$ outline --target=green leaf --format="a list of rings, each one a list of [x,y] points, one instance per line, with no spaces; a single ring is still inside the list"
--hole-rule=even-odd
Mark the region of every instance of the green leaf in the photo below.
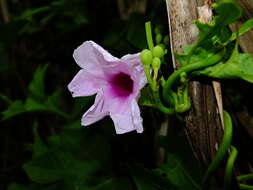
[[[64,112],[60,109],[61,92],[61,90],[56,90],[52,95],[48,96],[45,102],[44,101],[45,109],[45,110],[53,113],[67,120],[70,119],[70,116]]]
[[[72,122],[67,124],[67,125],[64,126],[64,129],[80,129],[84,127],[82,125],[81,127],[81,122],[79,117],[78,119]]]
[[[34,143],[32,144],[31,145],[33,152],[33,157],[36,157],[41,155],[47,152],[48,151],[48,147],[46,145],[42,140],[40,137],[38,130],[38,124],[39,123],[35,122],[33,128]]]
[[[223,0],[214,5],[214,8],[217,14],[211,23],[203,23],[199,21],[194,21],[199,30],[199,38],[195,44],[188,46],[184,47],[184,53],[182,54],[174,53],[182,66],[188,64],[192,64],[196,62],[203,61],[210,56],[211,56],[230,42],[231,42],[231,32],[227,29],[228,25],[240,18],[242,14],[242,10],[238,3],[233,0]],[[243,31],[247,31],[244,28]]]
[[[34,99],[34,97],[28,97],[24,103],[23,104],[21,100],[16,100],[15,102],[11,103],[7,110],[2,112],[3,116],[2,120],[6,120],[18,115],[26,113],[41,112],[46,112],[57,115],[66,120],[70,119],[69,115],[64,112],[58,107],[60,96],[59,91],[55,91],[50,97],[49,95],[45,101],[39,101],[38,99]]]
[[[46,6],[42,7],[32,9],[28,9],[23,12],[20,16],[16,17],[16,19],[18,19],[31,20],[34,15],[37,14],[51,10],[50,9],[50,7]]]
[[[184,167],[184,165],[179,161],[177,157],[172,154],[169,154],[168,157],[166,164],[165,164],[158,169],[154,170],[162,175],[166,176],[165,178],[173,184],[176,188],[176,189],[183,190],[187,189],[188,190],[194,190],[201,189],[199,185],[195,182],[191,175],[187,171]]]
[[[200,75],[204,75],[215,78],[226,79],[242,79],[249,82],[253,83],[253,60],[250,54],[244,53],[239,53],[238,48],[238,44],[236,44],[236,45],[231,56],[228,61],[224,63],[222,62],[219,63],[211,67],[209,67],[200,71],[195,72],[195,74]]]
[[[15,116],[26,112],[27,111],[22,102],[23,101],[17,100],[15,101],[9,106],[7,110],[2,112],[3,118],[2,116],[2,120],[5,120],[11,118]]]
[[[35,129],[34,133],[35,137],[35,140],[32,146],[38,150],[34,150],[34,155],[31,160],[23,165],[23,167],[30,179],[35,182],[42,185],[43,188],[38,187],[38,189],[53,190],[61,189],[64,190],[74,190],[78,188],[83,189],[106,189],[107,187],[110,189],[131,189],[131,184],[127,178],[116,178],[110,174],[112,169],[110,165],[108,165],[110,156],[110,148],[107,139],[103,136],[89,130],[79,129],[63,130],[59,135],[50,137],[48,141],[48,148],[44,146],[44,144],[39,137],[38,131]],[[101,173],[106,172],[106,178]],[[95,174],[99,174],[99,175],[94,179]]]
[[[242,15],[242,10],[238,3],[233,0],[223,0],[216,4],[214,4],[214,9],[217,14],[214,18],[213,22],[209,24],[210,23],[202,23],[199,21],[195,21],[195,23],[199,30],[199,38],[197,44],[199,45],[203,45],[201,44],[206,43],[206,39],[212,39],[212,37],[218,34],[228,25],[239,19]]]
[[[28,89],[29,87],[29,93],[30,91],[31,95],[40,100],[46,99],[45,98],[46,96],[44,86],[44,82],[46,71],[48,67],[48,64],[44,64],[46,65],[41,65],[37,68],[33,77],[33,79],[30,83]]]
[[[174,185],[176,189],[182,190],[187,189],[199,189],[199,185],[201,182],[204,171],[199,162],[194,156],[191,148],[185,135],[182,135],[182,133],[176,133],[176,131],[170,128],[166,137],[160,136],[157,140],[161,147],[167,152],[166,157],[166,162],[159,168],[155,170],[155,172]]]
[[[12,100],[7,96],[1,93],[0,94],[0,100],[6,103],[6,104],[10,104],[8,105],[12,104]]]
[[[233,41],[234,40],[239,36],[243,35],[244,34],[253,28],[253,18],[252,18],[248,20],[240,27],[241,28],[237,31],[232,33],[232,35],[229,41]]]
[[[65,190],[70,190],[66,185],[64,186],[59,186],[58,182],[57,184],[55,184],[51,185],[47,187],[43,186],[44,185],[34,184],[27,186],[21,184],[17,184],[15,183],[10,185],[9,184],[8,190],[60,190],[58,189]]]
[[[194,47],[192,46],[187,46],[183,48],[186,54],[181,54],[175,53],[176,58],[177,58],[182,66],[186,66],[185,65],[194,63],[206,60],[208,58],[214,55],[217,52],[214,49],[210,48],[211,49],[199,47],[195,49],[194,53],[190,55],[188,55]]]
[[[101,183],[93,187],[89,188],[91,190],[131,190],[132,188],[131,181],[126,178],[112,178],[105,180]]]
[[[97,168],[97,165],[95,161],[89,161],[83,162],[76,159],[68,152],[64,152],[58,149],[56,150],[52,149],[52,150],[39,156],[34,158],[23,166],[24,169],[30,178],[35,182],[42,184],[46,184],[55,182],[59,180],[67,181],[71,179],[75,176],[75,178],[80,179],[85,182],[89,177],[93,175]]]
[[[14,183],[8,186],[8,190],[29,190],[31,189],[23,185]]]
[[[85,112],[85,109],[86,111],[88,107],[87,107],[94,97],[93,96],[90,96],[86,97],[81,97],[75,98],[74,106],[73,107],[71,113],[71,119],[76,119],[76,118],[80,119],[81,115]]]
[[[149,170],[139,165],[134,165],[130,167],[130,168],[132,176],[138,190],[159,190],[170,189],[177,190],[177,189],[171,182],[167,180],[159,173],[155,171]]]
[[[27,112],[40,111],[44,111],[46,108],[46,106],[37,100],[31,97],[28,97],[25,102],[24,105],[27,111]]]

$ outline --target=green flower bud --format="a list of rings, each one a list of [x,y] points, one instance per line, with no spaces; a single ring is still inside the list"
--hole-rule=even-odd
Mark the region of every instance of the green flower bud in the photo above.
[[[164,51],[166,47],[164,44],[163,44],[161,43],[157,46],[160,46]]]
[[[157,34],[156,37],[156,43],[159,44],[162,40],[162,35],[161,34]]]
[[[169,37],[170,36],[166,35],[163,40],[163,42],[165,45],[169,45],[169,40],[170,42],[169,38]]]
[[[161,26],[156,26],[154,30],[154,33],[157,34],[161,34]]]
[[[147,49],[146,49],[142,50],[142,51],[140,55],[141,60],[144,66],[145,65],[150,65],[152,62],[153,57],[151,51]]]
[[[163,48],[159,45],[158,45],[154,47],[152,51],[153,56],[158,58],[162,58],[160,57],[164,56],[164,52]]]
[[[155,70],[159,70],[161,65],[161,62],[159,58],[155,57],[152,62],[152,68]]]

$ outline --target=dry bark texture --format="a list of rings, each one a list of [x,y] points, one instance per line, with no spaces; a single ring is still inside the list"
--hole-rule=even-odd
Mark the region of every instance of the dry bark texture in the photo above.
[[[251,0],[237,0],[237,1],[243,9],[243,15],[241,19],[237,22],[231,25],[230,27],[232,31],[237,31],[244,22],[249,19],[253,17],[253,1]],[[253,56],[253,30],[251,30],[244,35],[239,38],[239,43],[243,51],[246,52],[251,53]]]
[[[253,18],[253,0],[237,0],[237,1],[243,9],[243,15],[241,19],[237,22],[230,25],[230,29],[233,31],[237,31],[244,22],[251,18]],[[250,30],[250,31],[243,35],[244,36],[239,37],[239,42],[240,46],[244,53],[245,52],[250,53],[252,56],[253,58],[253,30]],[[245,111],[241,111],[241,112],[236,113],[237,118],[248,133],[249,134],[252,139],[253,137],[253,122],[251,118],[252,117],[249,113]]]
[[[216,100],[217,96],[221,97],[221,95],[217,95],[221,92],[218,84],[219,89],[212,89],[218,87],[210,80],[205,78],[205,82],[199,81],[194,81],[190,83],[190,92],[192,103],[192,107],[186,118],[186,133],[193,150],[196,156],[204,165],[208,166],[215,155],[217,151],[218,145],[223,136],[223,132],[217,101],[221,104],[220,99]],[[198,32],[194,25],[192,24],[192,20],[196,20],[200,16],[197,11],[198,7],[205,5],[209,5],[213,2],[210,0],[206,1],[202,0],[166,0],[169,20],[171,44],[172,51],[182,52],[182,47],[191,44],[196,40]],[[244,12],[242,19],[236,23],[230,26],[231,30],[235,31],[247,20],[253,17],[253,0],[237,0],[243,8]],[[253,29],[251,31],[239,38],[239,43],[243,51],[253,54]],[[173,59],[173,64],[175,69],[180,68],[180,64]],[[218,173],[221,180],[223,179],[222,173],[224,173],[222,167]],[[235,189],[239,189],[238,185],[235,182],[232,187]],[[253,133],[248,132],[250,136]],[[215,93],[216,92],[216,99],[215,97]]]
[[[212,80],[205,80],[205,83],[197,81],[190,82],[190,92],[192,103],[192,107],[186,119],[186,132],[195,154],[200,161],[207,166],[214,157],[217,150],[217,146],[221,139],[223,134],[222,126],[220,120],[219,114],[212,84]],[[167,0],[167,9],[169,14],[170,30],[172,46],[173,51],[182,52],[182,48],[183,46],[191,44],[196,41],[198,33],[196,26],[192,24],[192,20],[198,20],[197,7],[202,6],[207,2],[196,0]],[[176,68],[180,67],[179,63],[176,62]]]

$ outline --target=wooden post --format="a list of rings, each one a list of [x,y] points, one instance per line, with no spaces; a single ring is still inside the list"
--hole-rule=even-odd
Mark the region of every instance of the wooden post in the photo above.
[[[217,143],[221,140],[223,132],[213,88],[212,87],[212,81],[205,81],[205,83],[197,81],[193,81],[190,85],[190,91],[192,103],[192,107],[186,119],[186,132],[195,154],[199,160],[207,166],[215,155],[217,148]],[[173,51],[182,52],[182,47],[193,43],[197,38],[198,31],[194,24],[192,24],[192,20],[198,19],[197,7],[205,5],[204,4],[203,0],[167,0],[167,7],[169,18],[170,29],[171,45]],[[180,67],[179,63],[176,62],[176,68]]]
[[[237,0],[237,1],[243,9],[243,15],[241,19],[235,23],[230,25],[231,30],[233,31],[237,31],[243,23],[244,22],[249,19],[253,17],[253,1],[251,0]],[[244,36],[239,37],[239,43],[241,47],[244,52],[251,53],[253,57],[253,30],[252,30],[243,35]]]
[[[215,92],[220,92],[220,88],[219,90],[212,88],[216,86],[211,79],[205,78],[205,81],[192,81],[190,84],[190,93],[192,104],[192,106],[186,118],[186,125],[185,130],[189,141],[196,157],[207,167],[211,162],[215,156],[219,145],[223,135],[223,128],[221,123],[222,117],[220,117],[217,99],[219,103],[221,101],[215,97],[220,95],[216,95]],[[192,22],[192,21],[203,15],[198,15],[198,8],[205,5],[207,6],[212,2],[201,0],[166,0],[170,30],[171,47],[172,51],[182,52],[182,47],[189,45],[196,41],[198,35],[198,31],[196,27]],[[224,166],[218,170],[220,182],[223,182]],[[174,60],[174,68],[176,69],[180,67],[179,63]],[[232,189],[238,189],[238,185],[234,185]]]

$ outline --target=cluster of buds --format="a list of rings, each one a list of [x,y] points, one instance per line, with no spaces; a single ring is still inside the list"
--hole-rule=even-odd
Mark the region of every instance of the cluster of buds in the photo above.
[[[167,34],[164,38],[162,35],[160,27],[156,27],[155,30],[155,37],[156,45],[154,46],[152,37],[151,26],[150,22],[146,22],[146,32],[148,44],[148,49],[144,49],[141,53],[140,57],[145,69],[147,79],[153,91],[157,91],[159,89],[158,80],[158,74],[162,63],[164,63],[164,56],[167,52],[166,46],[169,44],[169,38]]]
[[[159,72],[162,64],[164,64],[165,60],[164,56],[166,55],[167,51],[166,47],[168,47],[169,43],[169,39],[168,35],[163,36],[161,27],[156,27],[154,31],[156,46],[154,44],[152,36],[151,23],[147,22],[145,25],[147,42],[148,44],[148,49],[144,49],[141,53],[140,57],[146,74],[147,80],[153,92],[152,94],[155,101],[156,107],[165,113],[171,114],[175,112],[179,113],[183,113],[189,109],[191,105],[190,100],[188,93],[188,81],[186,72],[174,72],[166,81],[163,77]],[[169,107],[165,106],[162,101],[160,97],[159,88],[159,84],[161,84],[163,93],[163,100],[168,103]],[[178,77],[180,86],[177,86],[177,90],[175,93],[172,89],[172,86],[177,80]]]

